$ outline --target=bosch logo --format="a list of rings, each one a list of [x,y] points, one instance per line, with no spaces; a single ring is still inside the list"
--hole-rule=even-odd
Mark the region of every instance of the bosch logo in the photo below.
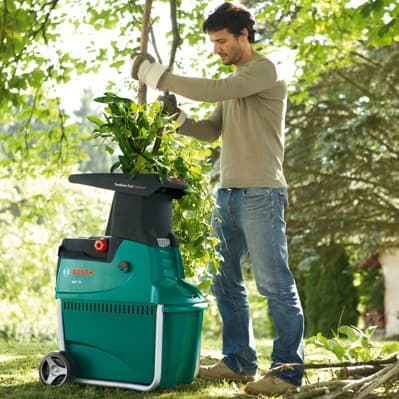
[[[72,269],[72,276],[94,276],[94,270],[90,269]]]

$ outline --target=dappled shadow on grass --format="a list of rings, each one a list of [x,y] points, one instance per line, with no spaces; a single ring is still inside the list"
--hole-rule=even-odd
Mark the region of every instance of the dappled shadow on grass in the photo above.
[[[212,381],[200,378],[196,378],[191,384],[180,385],[171,389],[159,390],[148,392],[140,392],[117,388],[111,388],[79,384],[69,383],[59,387],[54,387],[43,384],[39,378],[39,363],[43,356],[54,349],[52,345],[34,343],[24,344],[0,341],[0,399],[112,399],[213,399],[231,398],[238,399],[250,398],[244,392],[244,384],[222,381]],[[399,380],[396,380],[370,395],[366,399],[399,399]],[[260,358],[260,374],[269,367],[269,357],[272,346],[272,340],[260,340],[258,347]],[[331,354],[316,348],[312,345],[306,345],[307,362],[317,363],[329,361]],[[201,365],[211,365],[220,360],[222,356],[217,346],[213,345],[211,350],[201,349]],[[309,379],[303,383],[315,383],[319,381],[333,380],[335,376],[331,370],[307,370]],[[207,345],[202,345],[202,348],[207,348]]]
[[[164,390],[159,389],[149,392],[139,392],[116,388],[109,388],[92,385],[88,385],[69,383],[59,387],[48,386],[40,382],[18,383],[10,385],[4,385],[0,386],[0,399],[53,399],[57,398],[68,399],[129,399],[139,398],[178,399],[198,399],[211,398],[215,399],[230,398],[240,399],[249,397],[243,392],[244,384],[238,384],[223,382],[208,381],[203,379],[197,378],[190,384],[179,385],[171,389]]]
[[[47,347],[40,348],[34,344],[29,352],[29,345],[13,345],[8,348],[7,353],[1,353],[0,372],[0,399],[83,399],[133,399],[137,398],[150,399],[198,399],[211,398],[215,399],[230,398],[247,398],[244,392],[244,384],[239,384],[222,381],[211,381],[199,378],[195,378],[191,384],[183,384],[170,389],[159,389],[149,392],[140,392],[117,388],[111,388],[92,385],[69,383],[59,387],[50,386],[42,383],[39,377],[39,365],[42,358],[41,349],[46,354]],[[205,365],[214,363],[217,358],[211,356],[207,358],[201,358],[201,363]]]
[[[233,398],[238,399],[249,398],[244,392],[245,384],[223,381],[212,381],[196,377],[191,384],[179,385],[171,389],[159,389],[149,392],[140,392],[123,389],[71,383],[66,384],[60,387],[54,387],[43,384],[39,377],[39,364],[45,354],[55,350],[54,344],[26,343],[20,343],[0,341],[0,399],[111,399],[190,399],[220,399]],[[201,365],[210,365],[219,361],[222,356],[218,345],[214,345],[212,350],[201,350]],[[258,349],[266,356],[271,353],[271,341],[261,341]],[[266,366],[267,360],[262,365]]]
[[[179,385],[171,389],[159,389],[149,392],[140,392],[123,389],[71,383],[58,387],[49,386],[42,383],[39,377],[39,364],[45,354],[55,349],[52,345],[41,345],[37,343],[30,344],[8,343],[2,341],[0,345],[0,399],[90,399],[133,399],[137,398],[150,399],[204,399],[208,398],[217,399],[233,398],[238,399],[249,397],[243,392],[245,384],[223,381],[212,381],[196,377],[191,384]],[[201,365],[210,365],[219,361],[222,355],[219,350],[211,351],[201,350]],[[269,342],[266,349],[262,344],[262,351],[270,352]]]

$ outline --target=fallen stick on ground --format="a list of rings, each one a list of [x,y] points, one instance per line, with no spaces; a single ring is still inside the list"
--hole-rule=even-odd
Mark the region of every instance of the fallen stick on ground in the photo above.
[[[284,395],[284,399],[309,399],[313,398],[324,399],[342,399],[346,398],[359,399],[365,399],[375,389],[388,382],[399,374],[399,352],[394,355],[384,359],[365,362],[359,362],[353,363],[347,362],[332,364],[305,364],[300,368],[308,369],[315,368],[319,369],[322,368],[347,367],[371,365],[375,366],[375,372],[368,376],[357,379],[336,380],[307,385],[297,389],[288,392]],[[297,368],[301,366],[296,365],[282,365],[278,367],[278,371],[290,368]],[[276,371],[277,367],[267,373]]]

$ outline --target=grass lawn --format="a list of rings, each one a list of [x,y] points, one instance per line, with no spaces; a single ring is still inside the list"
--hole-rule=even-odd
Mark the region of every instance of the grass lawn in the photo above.
[[[250,397],[244,393],[244,384],[221,381],[217,382],[196,378],[191,384],[178,386],[173,389],[157,390],[145,393],[122,389],[69,383],[59,387],[48,386],[42,383],[39,377],[39,365],[41,360],[47,353],[58,350],[57,343],[25,342],[6,341],[0,339],[0,399],[101,399],[105,398],[120,399],[151,398],[170,399],[177,398],[202,399],[211,398],[215,399],[230,398],[242,399]],[[215,363],[221,356],[221,328],[214,308],[210,307],[207,311],[202,332],[201,353],[201,365],[207,365]],[[306,342],[305,349],[306,363],[315,363],[338,362],[331,352],[316,347],[312,344]],[[256,339],[260,367],[259,373],[266,372],[270,365],[270,356],[272,345],[272,339]],[[255,336],[267,335],[263,331],[267,317],[264,304],[255,301],[252,305]],[[334,378],[334,372],[330,369],[319,369],[315,370],[307,370],[304,380],[304,384],[330,380]],[[391,387],[389,394],[383,391],[377,396],[373,396],[374,399],[393,399],[393,393],[399,389],[399,382]],[[378,347],[388,344],[388,342],[373,340],[371,345]],[[399,351],[398,341],[392,341],[392,352]]]
[[[194,399],[213,398],[217,399],[226,398],[249,398],[243,392],[244,384],[209,381],[197,378],[189,385],[180,385],[173,389],[163,390],[158,390],[146,393],[114,388],[107,388],[96,386],[73,384],[66,384],[60,387],[47,386],[40,381],[38,374],[38,366],[43,356],[51,351],[57,350],[57,345],[48,343],[20,343],[5,341],[0,341],[0,399],[53,399],[57,398],[74,399],[94,399],[110,398],[114,399],[153,398],[168,399],[177,398],[182,399],[187,398]],[[203,339],[202,349],[201,364],[212,364],[220,355],[219,348],[220,342]],[[328,360],[335,361],[331,354],[316,348],[312,345],[306,345],[307,363],[327,361]],[[267,357],[270,353],[272,340],[264,340],[258,343],[259,353],[267,356],[261,356],[260,361],[261,367],[260,372],[265,371],[269,364],[269,360]],[[318,370],[316,371],[308,371],[305,383],[310,383],[334,378],[331,370]],[[377,396],[381,398],[392,397],[391,393],[384,396]]]
[[[60,387],[47,386],[40,381],[38,374],[38,366],[43,356],[49,352],[57,350],[57,344],[41,343],[21,343],[0,341],[0,399],[47,399],[62,398],[69,399],[110,398],[114,399],[135,398],[160,398],[164,399],[181,398],[197,399],[202,398],[240,398],[249,397],[243,392],[244,384],[240,384],[224,382],[213,382],[197,378],[189,385],[182,385],[170,390],[159,390],[147,393],[130,391],[128,390],[76,384],[66,384]],[[203,348],[201,360],[201,364],[212,364],[220,355],[218,348],[219,342],[202,342]],[[263,353],[270,353],[272,341],[266,340],[260,343],[259,350]],[[262,364],[266,367],[267,360],[261,359]]]

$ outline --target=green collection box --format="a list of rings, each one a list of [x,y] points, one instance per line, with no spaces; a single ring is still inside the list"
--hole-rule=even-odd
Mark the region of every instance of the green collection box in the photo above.
[[[198,290],[179,277],[182,272],[180,255],[176,247],[155,248],[131,241],[122,241],[111,264],[62,258],[59,267],[57,281],[56,296],[60,302],[60,334],[63,338],[60,345],[61,350],[66,352],[73,359],[74,379],[77,382],[123,387],[140,390],[152,389],[156,386],[167,388],[184,383],[191,383],[197,369],[199,355],[202,314],[207,304]],[[121,269],[120,264],[125,264],[129,258],[128,270]],[[65,239],[64,246],[69,245]]]

